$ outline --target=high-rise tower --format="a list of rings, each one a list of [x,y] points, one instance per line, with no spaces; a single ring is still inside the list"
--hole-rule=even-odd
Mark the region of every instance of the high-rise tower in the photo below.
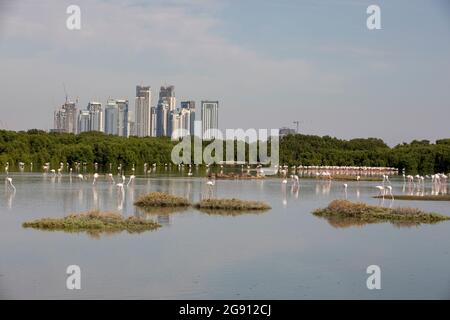
[[[219,101],[201,101],[201,107],[202,129],[203,140],[211,140],[216,138],[214,133],[214,129],[218,129],[218,117]]]
[[[136,86],[135,111],[135,130],[136,135],[140,137],[151,136],[152,128],[152,124],[151,99],[151,90],[150,86],[140,86]]]

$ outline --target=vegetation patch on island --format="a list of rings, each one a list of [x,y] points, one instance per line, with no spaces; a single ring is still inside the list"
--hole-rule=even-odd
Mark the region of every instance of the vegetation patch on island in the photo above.
[[[117,213],[94,211],[78,214],[72,214],[62,218],[45,218],[23,223],[23,228],[31,228],[50,231],[81,232],[86,232],[90,234],[111,233],[126,231],[129,233],[140,233],[145,231],[154,230],[160,227],[161,225],[154,221],[141,219],[133,216],[126,218]]]
[[[160,192],[152,192],[141,196],[134,204],[139,207],[148,207],[146,208],[155,207],[185,207],[190,206],[190,202],[185,198],[164,193]]]
[[[212,198],[210,199],[206,199],[199,202],[194,205],[196,209],[207,210],[217,210],[222,211],[227,210],[236,212],[239,211],[262,211],[272,209],[269,205],[263,202],[257,201],[253,201],[241,200],[233,198],[229,199],[222,199]]]
[[[441,221],[450,220],[450,216],[447,216],[436,213],[428,213],[416,208],[399,207],[395,208],[388,208],[380,206],[369,205],[364,203],[358,202],[357,203],[346,200],[334,200],[325,208],[317,209],[312,213],[316,216],[321,217],[326,219],[333,225],[339,226],[339,222],[343,222],[343,226],[356,225],[362,225],[372,223],[379,223],[388,222],[398,224],[405,223],[409,225],[413,224],[417,225],[422,224],[430,224],[437,223]]]
[[[393,195],[393,199],[396,200],[411,200],[430,201],[450,201],[450,195],[446,194],[448,195],[422,195],[424,196],[418,195]],[[381,196],[376,196],[373,198],[383,198],[382,194]],[[388,196],[383,196],[386,197]]]

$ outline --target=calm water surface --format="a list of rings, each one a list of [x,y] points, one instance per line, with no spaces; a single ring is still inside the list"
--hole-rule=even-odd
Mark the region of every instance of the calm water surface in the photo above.
[[[292,190],[291,185],[282,186],[279,179],[267,179],[263,181],[217,181],[213,191],[215,196],[267,201],[273,209],[262,214],[248,214],[237,216],[212,216],[191,209],[173,214],[147,215],[133,207],[133,201],[142,194],[151,191],[161,191],[184,196],[195,202],[209,193],[204,179],[195,177],[138,177],[133,185],[125,189],[125,194],[122,198],[116,188],[103,178],[93,187],[92,180],[81,182],[75,178],[70,182],[67,176],[54,178],[49,175],[19,173],[10,175],[17,189],[15,194],[0,189],[0,298],[60,298],[64,299],[81,298],[216,299],[269,299],[354,298],[358,299],[421,298],[450,299],[450,222],[421,226],[401,227],[386,223],[360,226],[335,226],[310,214],[315,208],[326,206],[332,199],[345,197],[342,182],[329,182],[301,179],[300,191]],[[82,233],[48,232],[21,228],[24,221],[44,217],[57,217],[94,208],[118,211],[126,216],[137,215],[156,220],[164,226],[160,229],[140,234],[120,233],[95,237]],[[371,198],[378,193],[374,187],[378,182],[348,182],[348,198],[378,205],[380,200]],[[450,215],[450,202],[391,201],[386,199],[382,205],[413,206]],[[66,267],[72,264],[80,265],[82,273],[82,290],[66,290]],[[366,286],[366,267],[373,264],[379,265],[382,271],[381,290],[368,290]],[[403,193],[403,181],[393,181],[394,194]]]

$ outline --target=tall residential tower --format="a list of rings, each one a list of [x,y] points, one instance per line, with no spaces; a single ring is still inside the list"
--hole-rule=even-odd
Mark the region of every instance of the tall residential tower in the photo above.
[[[54,114],[54,131],[61,132],[70,133],[74,133],[74,134],[78,133],[77,127],[78,117],[77,119],[78,114],[76,105],[74,102],[70,102],[66,100],[66,101]]]
[[[161,86],[160,90],[158,103],[156,109],[156,136],[171,136],[170,126],[171,127],[170,121],[170,117],[171,111],[174,111],[176,106],[176,99],[175,97],[174,86]]]
[[[135,134],[140,137],[151,136],[152,134],[152,123],[151,100],[151,90],[150,86],[140,86],[136,86],[135,111]]]
[[[211,140],[216,138],[214,133],[214,129],[218,129],[218,117],[219,101],[201,101],[201,108],[202,130],[203,140]]]

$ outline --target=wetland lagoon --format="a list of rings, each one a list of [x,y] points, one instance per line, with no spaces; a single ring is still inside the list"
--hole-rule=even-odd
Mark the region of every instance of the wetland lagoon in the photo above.
[[[367,223],[351,220],[327,219],[313,215],[314,210],[327,207],[336,198],[391,208],[410,207],[450,216],[450,201],[397,200],[376,198],[378,181],[346,181],[346,191],[341,180],[330,181],[303,177],[296,188],[290,180],[284,185],[278,177],[241,180],[216,180],[214,185],[207,185],[203,175],[186,175],[159,173],[138,176],[121,191],[102,174],[93,186],[92,179],[82,180],[64,175],[60,177],[41,173],[9,172],[17,191],[11,191],[5,184],[0,203],[0,299],[100,299],[104,298],[145,299],[441,299],[450,299],[450,220],[432,224],[400,223]],[[42,230],[22,227],[24,222],[46,218],[62,218],[75,213],[88,212],[92,210],[118,213],[125,219],[131,218],[153,222],[160,227],[140,232],[71,232]],[[265,202],[271,209],[255,212],[205,212],[193,206],[142,209],[134,203],[149,192],[162,192],[187,199],[193,205],[211,197]],[[81,290],[66,290],[66,268],[70,265],[81,266]],[[367,290],[368,265],[378,265],[381,269],[381,290]],[[391,176],[391,182],[394,195],[408,195],[412,192],[400,177]],[[424,194],[431,193],[431,185],[424,185]]]

